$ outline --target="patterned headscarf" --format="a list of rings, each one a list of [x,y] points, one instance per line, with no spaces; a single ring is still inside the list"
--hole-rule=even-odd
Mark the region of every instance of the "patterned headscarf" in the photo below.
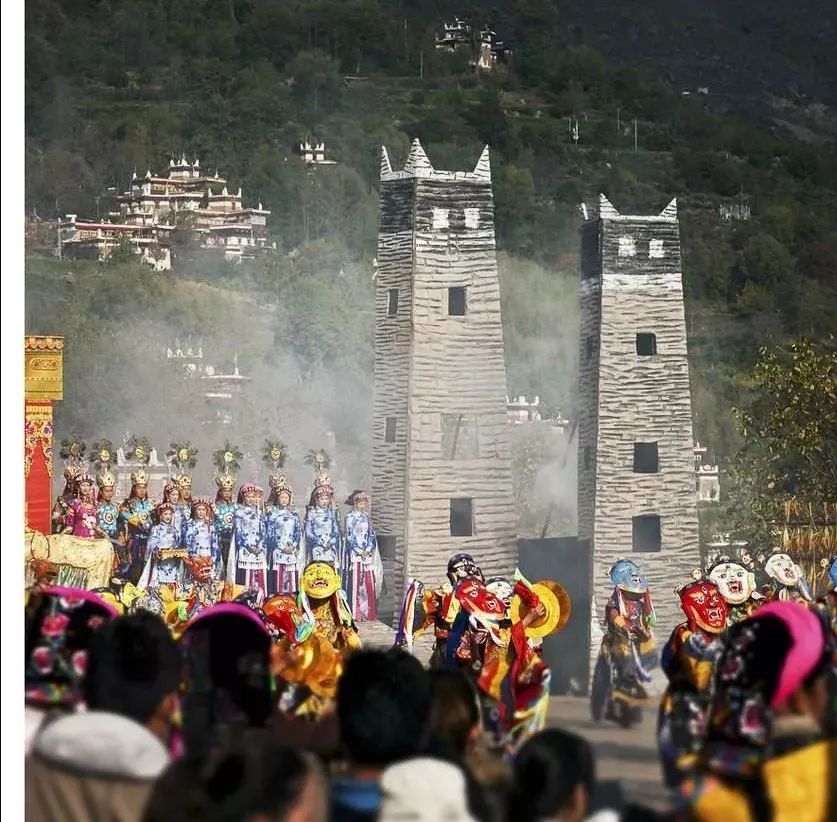
[[[87,650],[94,634],[105,622],[117,616],[117,610],[110,604],[91,592],[64,587],[44,587],[33,591],[26,606],[25,673],[25,697],[27,702],[41,706],[72,706],[81,701],[81,682],[86,670]]]
[[[782,706],[825,661],[825,636],[818,619],[805,605],[790,601],[766,604],[753,616],[731,627],[715,674],[715,698],[709,721],[703,759],[711,772],[731,776],[752,776],[769,753],[774,709]]]

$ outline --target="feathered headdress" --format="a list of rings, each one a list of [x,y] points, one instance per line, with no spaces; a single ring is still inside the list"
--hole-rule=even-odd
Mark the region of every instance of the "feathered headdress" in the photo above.
[[[327,471],[331,464],[331,458],[325,450],[321,449],[311,449],[303,461],[315,469],[315,476],[309,504],[314,506],[314,500],[318,489],[323,489],[333,494],[332,480]]]
[[[213,462],[217,469],[224,474],[229,475],[236,471],[240,470],[240,461],[243,457],[241,450],[236,446],[225,440],[224,446],[220,449],[213,452]]]
[[[126,458],[146,465],[150,463],[151,449],[151,445],[148,438],[132,436],[125,442],[124,451]]]
[[[68,439],[62,440],[61,444],[60,455],[63,460],[70,465],[81,465],[87,448],[86,443],[74,434]]]
[[[188,440],[183,444],[172,442],[166,456],[170,465],[176,468],[179,475],[185,473],[187,469],[192,470],[195,468],[198,451]]]
[[[115,450],[111,440],[103,439],[93,444],[92,449],[91,456],[93,460],[93,466],[97,473],[106,473],[110,467],[115,458]]]
[[[263,460],[267,467],[276,472],[285,465],[286,458],[286,453],[287,449],[285,443],[280,440],[276,440],[266,439],[263,451]]]
[[[304,460],[304,463],[314,468],[316,474],[321,474],[331,466],[331,458],[325,450],[321,449],[310,449]]]

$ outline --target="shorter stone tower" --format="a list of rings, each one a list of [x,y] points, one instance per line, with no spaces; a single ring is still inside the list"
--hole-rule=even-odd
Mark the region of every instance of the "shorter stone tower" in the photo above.
[[[600,621],[610,588],[607,569],[619,556],[634,559],[648,576],[658,617],[658,639],[663,640],[682,617],[673,591],[699,564],[699,552],[691,406],[677,208],[674,199],[658,216],[621,215],[602,194],[597,216],[584,224],[582,232],[581,310],[579,380],[578,523],[580,543],[591,553],[595,622]]]

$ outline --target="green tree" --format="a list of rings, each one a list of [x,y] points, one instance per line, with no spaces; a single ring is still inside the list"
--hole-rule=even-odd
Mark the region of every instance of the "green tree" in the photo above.
[[[743,444],[731,466],[735,512],[739,524],[748,525],[764,538],[768,524],[776,514],[778,503],[793,498],[809,501],[831,501],[837,499],[837,350],[833,336],[824,347],[807,340],[792,344],[786,348],[761,349],[759,359],[748,378],[748,401],[734,409]]]

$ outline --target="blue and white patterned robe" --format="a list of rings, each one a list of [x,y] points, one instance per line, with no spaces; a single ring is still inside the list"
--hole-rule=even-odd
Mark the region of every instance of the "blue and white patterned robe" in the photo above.
[[[269,589],[271,594],[296,593],[299,588],[299,578],[305,563],[305,557],[301,547],[301,535],[302,529],[300,519],[296,511],[288,507],[272,506],[267,511],[264,518],[265,526],[265,542],[268,554],[269,574]]]

